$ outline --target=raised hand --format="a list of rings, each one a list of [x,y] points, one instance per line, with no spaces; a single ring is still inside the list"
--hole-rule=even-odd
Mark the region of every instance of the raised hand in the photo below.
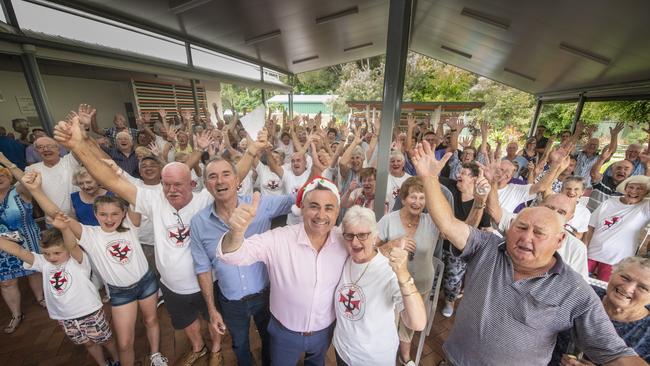
[[[237,206],[230,216],[230,219],[228,220],[228,224],[232,232],[241,235],[243,235],[254,218],[256,214],[260,199],[260,192],[255,192],[253,196],[251,204],[241,204]]]
[[[487,196],[491,190],[491,186],[487,178],[485,177],[483,168],[479,168],[479,174],[476,180],[475,185],[474,193],[475,199],[484,200]]]
[[[70,150],[74,150],[75,147],[81,146],[82,142],[86,138],[85,129],[82,129],[78,117],[75,112],[68,120],[58,122],[55,128],[54,135],[54,139],[62,145]]]
[[[411,129],[415,128],[417,124],[417,121],[415,117],[410,113],[407,116],[407,127]]]
[[[194,135],[194,139],[195,145],[199,149],[204,151],[207,150],[211,143],[214,141],[210,130],[204,130],[199,133]]]
[[[66,214],[61,211],[57,211],[53,217],[51,219],[51,224],[56,228],[60,230],[66,229],[71,220]]]
[[[398,276],[398,280],[403,280],[407,279],[410,275],[408,271],[407,265],[408,259],[408,252],[404,249],[406,244],[403,237],[400,247],[395,247],[390,249],[388,253],[389,264],[394,273]]]
[[[160,115],[161,122],[165,123],[166,121],[167,112],[166,111],[164,108],[162,108],[158,110],[159,117]]]
[[[609,146],[607,146],[601,150],[601,159],[604,161],[608,161],[606,160],[610,159],[614,152],[610,151]]]
[[[268,137],[268,133],[266,129],[261,129],[258,133],[256,140],[251,144],[250,143],[249,151],[254,155],[255,155],[260,151],[264,150],[265,149],[269,146]]]
[[[151,151],[154,156],[159,156],[161,152],[158,146],[155,142],[152,142],[147,145],[147,148]]]
[[[21,184],[26,188],[31,191],[40,189],[42,184],[42,178],[40,172],[36,171],[31,171],[25,173],[21,179]]]
[[[611,136],[615,136],[617,135],[624,129],[625,125],[623,122],[618,122],[615,126],[614,128],[609,128]]]
[[[472,138],[468,136],[465,136],[459,139],[459,144],[464,148],[470,147],[471,146]]]
[[[96,109],[88,104],[80,104],[77,113],[79,120],[81,124],[86,130],[90,129],[92,120],[96,113]]]
[[[495,160],[484,166],[481,162],[477,162],[480,168],[484,178],[490,183],[494,185],[497,181],[500,174],[500,161]]]
[[[6,167],[11,165],[13,164],[1,151],[0,153],[0,163]]]
[[[426,141],[424,141],[413,149],[413,154],[412,161],[418,176],[424,179],[434,177],[438,177],[441,171],[449,159],[452,155],[452,153],[448,152],[439,160],[435,158],[435,153]]]

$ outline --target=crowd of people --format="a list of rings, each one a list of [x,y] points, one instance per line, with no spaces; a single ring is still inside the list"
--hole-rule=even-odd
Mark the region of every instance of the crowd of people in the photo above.
[[[646,226],[650,220],[650,151],[639,144],[628,145],[623,161],[611,162],[623,124],[610,128],[610,144],[601,150],[593,129],[581,123],[560,135],[557,143],[540,125],[521,150],[517,141],[489,141],[490,123],[482,122],[465,135],[466,123],[456,116],[444,116],[438,121],[407,116],[405,130],[394,128],[388,167],[377,167],[380,115],[366,110],[366,117],[324,121],[321,116],[269,116],[262,130],[252,137],[235,114],[223,121],[216,105],[196,116],[186,110],[170,116],[165,110],[139,115],[133,129],[122,114],[115,114],[111,128],[100,129],[95,108],[83,103],[56,125],[52,137],[19,121],[12,124],[20,137],[0,136],[0,280],[3,298],[13,316],[3,332],[14,333],[24,318],[17,279],[27,277],[34,296],[75,345],[84,345],[98,365],[134,365],[135,323],[139,312],[145,326],[151,365],[169,364],[160,347],[159,307],[162,302],[174,328],[183,331],[191,346],[176,364],[189,365],[206,356],[210,365],[223,365],[222,338],[228,331],[238,365],[254,365],[249,336],[251,317],[261,340],[261,362],[265,365],[324,365],[327,351],[333,345],[338,365],[415,365],[411,352],[414,333],[425,329],[430,316],[425,309],[438,280],[444,295],[443,317],[457,316],[445,343],[443,365],[646,365],[650,360],[650,260],[647,255]],[[376,197],[377,174],[389,174],[385,197]],[[435,278],[434,256],[445,262],[443,278]],[[373,210],[377,198],[385,213],[378,221]],[[102,301],[109,301],[112,315],[108,321]],[[203,338],[201,324],[206,323],[210,339]]]

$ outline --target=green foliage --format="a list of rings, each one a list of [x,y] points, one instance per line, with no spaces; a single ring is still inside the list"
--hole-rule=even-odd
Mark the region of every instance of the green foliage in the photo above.
[[[539,118],[538,125],[546,126],[547,130],[547,135],[557,135],[566,130],[570,129],[573,118],[575,113],[576,103],[555,103],[553,104],[544,104]]]
[[[258,88],[252,88],[222,83],[221,86],[221,93],[224,109],[232,109],[233,107],[240,113],[245,107],[249,112],[262,104],[262,91]]]
[[[295,94],[316,95],[332,94],[338,87],[341,79],[340,71],[340,67],[336,66],[334,67],[330,67],[323,69],[308,72],[297,75],[295,83]]]
[[[477,76],[471,73],[425,56],[414,53],[409,53],[407,60],[405,79],[404,95],[403,99],[406,101],[470,101],[472,97],[470,92],[470,88],[477,83]]]
[[[534,112],[534,99],[532,95],[485,78],[480,77],[470,90],[470,94],[473,101],[480,101],[486,103],[483,108],[472,111],[471,116],[479,120],[488,120],[492,126],[493,131],[503,131],[501,138],[505,141],[521,139],[528,130],[532,116]]]

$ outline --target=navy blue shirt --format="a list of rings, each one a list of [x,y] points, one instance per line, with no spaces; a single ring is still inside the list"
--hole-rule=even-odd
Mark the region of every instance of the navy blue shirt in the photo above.
[[[190,246],[194,263],[195,273],[200,274],[210,271],[214,271],[221,292],[229,300],[238,300],[248,295],[260,292],[268,286],[269,282],[267,270],[264,264],[260,262],[245,266],[236,266],[225,263],[216,256],[217,246],[224,234],[230,230],[229,226],[217,214],[213,204],[199,211],[192,219],[190,231],[192,232]],[[260,234],[270,229],[272,218],[288,214],[295,200],[295,196],[282,195],[280,196],[262,196],[255,217],[245,233],[246,238],[256,234]],[[238,204],[250,204],[252,200],[251,196],[238,196]]]
[[[4,136],[0,136],[0,150],[7,158],[9,160],[22,170],[24,170],[26,166],[26,157],[25,153],[26,147],[25,145],[13,139]]]

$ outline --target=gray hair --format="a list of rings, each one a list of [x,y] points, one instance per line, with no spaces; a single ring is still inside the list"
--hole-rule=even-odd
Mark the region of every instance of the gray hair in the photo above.
[[[355,156],[360,155],[363,157],[365,157],[365,153],[362,147],[360,146],[356,146],[358,147],[355,147],[351,154],[351,156]]]
[[[342,225],[343,227],[359,225],[360,226],[367,226],[372,234],[377,234],[378,230],[375,213],[370,209],[356,205],[348,209],[345,214],[342,220]]]
[[[78,186],[78,179],[83,176],[87,176],[86,175],[91,177],[94,179],[90,174],[85,167],[81,167],[78,169],[73,173],[72,180],[73,185]]]
[[[626,268],[631,265],[636,265],[643,269],[647,271],[650,270],[650,258],[647,258],[639,256],[632,256],[624,259],[618,263],[614,265],[613,269],[613,273],[618,273]]]
[[[129,140],[133,141],[133,138],[129,132],[125,131],[120,131],[114,136],[117,138],[122,135],[128,137]]]
[[[230,165],[232,169],[234,174],[237,175],[238,173],[236,164],[230,159],[225,158],[221,155],[217,155],[206,162],[206,163],[203,170],[203,174],[204,182],[207,178],[207,174],[206,174],[208,166],[213,163],[216,162],[222,161],[226,162]]]

